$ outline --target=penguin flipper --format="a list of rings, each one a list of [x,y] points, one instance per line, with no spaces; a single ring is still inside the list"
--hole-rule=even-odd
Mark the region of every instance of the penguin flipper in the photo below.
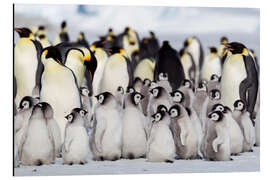
[[[239,90],[240,99],[247,103],[246,93],[248,88],[249,88],[250,84],[249,84],[247,79],[245,79],[240,83]]]
[[[127,66],[127,70],[129,75],[129,86],[132,86],[133,84],[133,78],[134,80],[133,75],[133,70],[131,61],[126,57],[124,56]]]

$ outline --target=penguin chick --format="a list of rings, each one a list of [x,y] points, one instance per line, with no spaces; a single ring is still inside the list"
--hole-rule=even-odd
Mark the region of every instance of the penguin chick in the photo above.
[[[124,95],[124,91],[123,87],[119,86],[117,89],[117,92],[115,97],[120,106],[123,107]]]
[[[211,89],[216,89],[220,90],[220,84],[221,76],[215,75],[217,74],[212,74],[210,78],[210,79],[207,84],[208,90],[209,91],[213,90]]]
[[[142,99],[144,98],[143,95],[137,92],[133,92],[133,93],[127,95],[124,102],[124,108],[125,106],[123,117],[123,138],[122,155],[124,158],[131,159],[143,157],[145,157],[146,153],[146,151],[148,132],[147,122],[146,118],[140,110],[139,105]]]
[[[108,92],[104,92],[96,96],[98,103],[95,109],[93,117],[93,130],[90,136],[90,147],[93,154],[93,160],[112,160],[112,161],[120,159],[121,154],[122,140],[122,125],[123,123],[121,117],[121,113],[119,113],[120,106],[119,105],[115,98],[112,94]]]
[[[207,142],[207,148],[212,149],[213,151],[213,156],[209,156],[208,153],[206,157],[210,160],[223,161],[227,161],[231,160],[230,155],[231,154],[230,149],[230,141],[229,134],[226,122],[224,121],[222,112],[218,111],[215,111],[210,114],[209,115],[208,117],[213,125],[212,127],[211,127],[214,132],[213,134],[208,134],[208,136],[211,135],[215,136],[211,138],[213,140]],[[209,151],[211,150],[206,150]]]
[[[63,142],[62,150],[63,164],[69,164],[67,165],[78,164],[84,164],[87,162],[86,160],[90,151],[89,146],[89,140],[86,129],[85,130],[84,124],[84,120],[85,112],[83,109],[79,108],[74,108],[71,113],[64,117],[66,118],[68,122],[66,126],[64,144]]]
[[[194,93],[192,89],[193,89],[193,86],[191,81],[187,79],[184,79],[182,85],[183,86],[180,86],[179,90],[184,93],[185,98],[185,102],[184,106],[187,107],[191,107],[193,104],[195,97]]]
[[[234,107],[233,116],[236,121],[240,127],[242,132],[244,136],[243,152],[251,152],[253,151],[252,148],[255,143],[255,129],[250,118],[250,115],[248,111],[246,111],[246,104],[241,100],[237,100],[236,102],[235,100]]]
[[[176,146],[176,154],[182,159],[193,159],[197,157],[198,149],[198,137],[195,131],[191,120],[186,111],[184,111],[184,107],[178,104],[174,104],[169,110],[169,114],[171,118],[171,128],[173,132],[174,141]]]
[[[28,124],[30,116],[31,116],[33,108],[35,104],[35,99],[29,96],[25,96],[21,101],[19,105],[18,112],[15,116],[14,119],[15,124],[14,125],[15,138],[17,145],[18,148],[20,143],[20,142],[23,135],[27,129]]]
[[[168,74],[166,73],[161,72],[160,74],[159,72],[158,78],[157,85],[162,87],[167,90],[168,93],[172,92],[172,88],[168,80]]]
[[[164,110],[159,110],[154,114],[152,116],[153,120],[153,124],[147,144],[148,144],[147,149],[147,155],[146,157],[148,162],[162,162],[173,163],[175,154],[175,147],[174,140],[172,134],[170,130],[170,118],[167,112],[166,109],[167,110],[165,106],[162,108],[166,110]]]
[[[213,105],[216,104],[217,104],[221,103],[220,98],[221,100],[221,94],[220,90],[216,89],[212,89],[214,90],[209,91],[209,102],[208,102],[206,115],[206,117],[208,113],[209,114],[211,110]]]
[[[48,121],[45,117],[44,113],[42,110],[42,104],[38,104],[34,106],[27,128],[21,140],[19,148],[19,157],[21,161],[22,164],[25,165],[31,166],[35,165],[39,166],[43,164],[50,164],[54,162],[55,158],[55,144],[52,133],[48,127]]]
[[[90,122],[92,114],[91,112],[92,110],[92,102],[90,98],[90,94],[89,90],[85,87],[81,87],[80,90],[81,97],[82,103],[82,108],[88,112],[86,116],[85,115],[85,120],[84,125],[88,132],[90,126]]]
[[[242,132],[238,124],[234,118],[233,118],[231,110],[226,106],[221,105],[223,104],[215,104],[212,109],[212,111],[219,111],[223,112],[224,118],[225,121],[227,125],[230,138],[230,144],[231,154],[233,155],[237,155],[242,152],[244,139]]]
[[[142,82],[141,78],[137,77],[134,79],[133,86],[136,92],[140,92],[141,89],[143,85],[143,80]]]
[[[40,103],[42,110],[44,114],[44,116],[47,121],[47,125],[51,132],[53,140],[54,140],[55,148],[55,156],[57,157],[61,157],[61,147],[62,143],[60,129],[55,119],[54,118],[54,112],[52,108],[48,103],[44,102],[43,102],[41,103]]]

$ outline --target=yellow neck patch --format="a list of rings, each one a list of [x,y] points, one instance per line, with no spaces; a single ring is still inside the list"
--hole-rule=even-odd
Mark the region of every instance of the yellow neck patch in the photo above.
[[[248,50],[245,48],[244,47],[242,54],[248,56]]]

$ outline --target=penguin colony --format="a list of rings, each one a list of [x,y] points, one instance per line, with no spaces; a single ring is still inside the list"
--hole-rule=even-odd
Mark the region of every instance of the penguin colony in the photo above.
[[[63,158],[63,164],[87,164],[87,157],[92,153],[92,159],[96,161],[143,158],[150,162],[164,162],[171,163],[179,159],[199,159],[213,161],[226,161],[233,160],[232,156],[245,152],[252,152],[254,145],[259,146],[259,98],[258,94],[259,80],[259,68],[255,53],[240,42],[233,42],[229,43],[227,37],[222,37],[219,48],[211,47],[208,55],[204,56],[202,45],[197,37],[191,37],[185,40],[182,49],[178,52],[171,46],[169,41],[163,41],[161,47],[154,32],[150,32],[150,36],[140,39],[137,32],[128,26],[123,32],[116,35],[111,28],[107,34],[91,44],[86,39],[85,34],[81,31],[76,42],[71,42],[68,34],[66,22],[62,22],[60,31],[52,44],[47,37],[45,27],[41,26],[34,32],[27,28],[14,28],[20,36],[14,47],[14,114],[15,118],[14,141],[15,146],[14,161],[14,166],[53,164],[56,158]]]

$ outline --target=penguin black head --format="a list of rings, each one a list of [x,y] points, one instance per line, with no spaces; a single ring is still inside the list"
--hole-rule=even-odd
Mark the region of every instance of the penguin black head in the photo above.
[[[220,41],[221,44],[227,44],[228,42],[228,38],[224,36],[223,36]]]
[[[62,29],[64,29],[67,25],[66,21],[62,21],[61,26]]]
[[[41,25],[38,27],[38,30],[42,31],[45,30],[45,26]]]
[[[112,55],[118,53],[123,54],[124,53],[124,49],[120,47],[114,46],[114,47],[109,48],[111,49],[107,49],[111,54]]]
[[[113,30],[114,29],[110,28],[109,27],[108,32],[113,32]]]
[[[195,37],[192,37],[188,38],[185,40],[183,46],[184,44],[184,48],[187,48]]]
[[[170,93],[170,94],[172,98],[173,102],[180,103],[184,102],[185,97],[183,92],[179,90],[176,90]]]
[[[223,105],[219,103],[213,105],[211,110],[214,111],[219,111],[223,112],[225,109]]]
[[[32,38],[33,36],[33,35],[30,29],[26,28],[15,28],[15,31],[19,34],[20,38]]]
[[[135,91],[135,90],[132,86],[128,86],[126,90],[127,95],[128,94],[136,92]]]
[[[215,112],[211,112],[208,116],[208,118],[212,120],[213,121],[218,122],[222,120],[223,118],[223,113],[220,111],[213,111]]]
[[[234,103],[234,109],[240,111],[244,111],[246,107],[246,105],[244,101],[240,99],[238,101],[237,99]]]
[[[40,35],[37,37],[41,40],[46,38],[45,34],[40,34]]]
[[[207,86],[205,82],[200,82],[197,89],[198,90],[202,91],[200,90],[205,91],[207,92],[208,91]]]
[[[75,117],[74,113],[71,113],[66,116],[65,117],[69,123],[73,123],[74,121],[74,117]]]
[[[216,89],[212,89],[209,93],[209,95],[210,99],[215,100],[220,100],[221,98],[221,94],[220,90]]]
[[[83,96],[90,97],[91,95],[90,96],[90,91],[85,87],[80,87],[80,94]]]
[[[248,54],[248,51],[246,47],[242,44],[238,42],[233,42],[225,44],[226,47],[228,51],[229,51],[233,54],[244,54],[244,55]]]
[[[29,96],[25,96],[21,101],[19,105],[19,111],[28,109],[34,106],[34,98],[33,98]]]
[[[168,73],[162,72],[160,74],[159,72],[158,79],[160,81],[164,81],[162,80],[168,81]]]
[[[216,82],[220,80],[220,77],[216,74],[212,74],[210,78],[211,81],[215,81]]]
[[[217,48],[215,47],[209,47],[211,53],[217,53]]]
[[[93,79],[95,74],[95,72],[97,68],[97,60],[94,54],[90,49],[89,52],[90,50],[90,55],[84,58],[84,65],[85,65],[87,70],[89,73],[91,78]]]
[[[170,44],[168,40],[164,40],[166,41],[163,41],[162,46],[164,47],[171,48]]]
[[[166,91],[163,87],[159,86],[157,87],[156,87],[150,90],[150,92],[153,96],[155,98],[159,98],[162,94],[162,93]]]
[[[130,27],[126,27],[124,31],[124,34],[128,34],[128,33],[130,29]]]
[[[160,110],[158,111],[154,114],[152,116],[153,120],[152,123],[161,121],[164,117],[166,115],[166,111]]]
[[[123,95],[124,93],[124,88],[121,86],[120,85],[117,89],[117,92]]]
[[[61,54],[57,48],[53,46],[50,46],[44,49],[43,50],[42,54],[44,54],[46,59],[52,58],[53,59],[59,63],[60,64],[62,64],[62,58]]]
[[[166,106],[162,104],[157,107],[157,111],[155,112],[161,111],[168,112],[168,110]]]
[[[232,112],[230,108],[228,106],[224,106],[224,110],[223,113],[226,114],[227,113],[231,113]]]
[[[88,112],[85,110],[81,108],[75,108],[71,111],[79,114],[80,114],[81,117],[85,117],[85,116]]]
[[[132,102],[134,105],[138,105],[144,97],[143,95],[138,92],[134,92],[132,93],[131,93],[130,97]]]
[[[179,52],[179,56],[182,57],[185,53],[185,49],[183,47]]]
[[[179,117],[181,113],[181,109],[179,105],[176,104],[174,105],[169,109],[169,113],[170,117],[174,118]]]
[[[152,31],[148,32],[150,33],[150,37],[153,38],[155,38],[155,33]]]
[[[182,84],[184,87],[192,89],[192,82],[188,79],[184,79],[182,83]]]
[[[104,92],[100,94],[96,96],[95,96],[100,104],[102,105],[106,104],[109,100],[109,99],[113,97],[113,95],[109,92]]]
[[[133,82],[133,84],[135,84],[141,82],[142,84],[142,81],[140,77],[136,77]]]
[[[143,85],[146,86],[150,87],[151,83],[151,80],[150,80],[146,78],[145,80],[144,78]]]
[[[41,108],[43,112],[46,119],[54,118],[53,117],[53,112],[54,114],[53,109],[51,106],[51,105],[46,102],[42,102],[38,104],[42,105],[41,106]]]

